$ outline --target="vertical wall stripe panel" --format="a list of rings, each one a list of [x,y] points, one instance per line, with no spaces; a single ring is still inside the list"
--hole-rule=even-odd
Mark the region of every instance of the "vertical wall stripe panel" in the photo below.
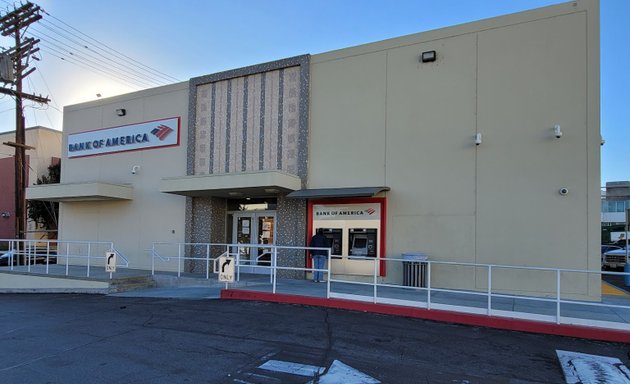
[[[253,101],[250,105],[254,108],[250,115],[251,123],[252,121],[250,130],[252,138],[251,145],[251,155],[248,161],[248,171],[253,171],[258,170],[259,156],[260,126],[260,103],[261,88],[260,83],[262,75],[258,74],[251,78],[250,85],[251,83],[251,91],[250,93]]]
[[[247,155],[248,133],[247,129],[248,127],[248,107],[249,103],[248,96],[248,82],[249,78],[245,76],[243,80],[242,97],[243,102],[242,109],[242,135],[240,163],[240,170],[245,172],[247,165]]]
[[[232,108],[232,80],[227,80],[227,89],[226,100],[227,98],[226,107],[226,114],[225,137],[225,145],[224,143],[225,153],[224,161],[225,169],[224,167],[226,173],[230,172],[230,155],[231,147],[230,149],[231,141],[231,126],[232,118],[231,120]]]
[[[232,112],[231,141],[230,172],[240,172],[241,152],[242,130],[242,106],[243,102],[242,97],[243,78],[240,77],[233,80],[232,99]]]
[[[265,135],[266,99],[267,95],[266,88],[266,73],[262,72],[261,77],[260,112],[260,124],[259,128],[260,132],[259,145],[259,160],[258,169],[263,171],[264,167],[264,143]]]
[[[270,100],[271,108],[269,109],[270,117],[270,126],[268,131],[270,134],[269,140],[266,140],[265,147],[265,154],[266,162],[265,160],[266,169],[277,169],[277,158],[276,145],[278,138],[278,97],[279,71],[274,71],[269,73],[269,77],[271,78],[270,87],[271,87]]]
[[[284,69],[279,69],[278,94],[278,117],[276,149],[276,166],[278,170],[284,169],[282,167],[283,161],[282,157],[283,151],[283,121],[284,89]]]
[[[215,131],[216,109],[216,83],[212,83],[211,96],[211,105],[210,128],[210,141],[209,150],[210,150],[208,158],[209,158],[209,164],[208,171],[211,175],[214,171],[214,159],[215,137]]]
[[[217,83],[217,101],[219,108],[217,108],[216,114],[217,118],[215,134],[215,144],[213,149],[214,153],[214,173],[223,173],[222,165],[224,164],[224,140],[225,118],[225,108],[226,102],[225,95],[226,91],[225,82],[223,81]]]

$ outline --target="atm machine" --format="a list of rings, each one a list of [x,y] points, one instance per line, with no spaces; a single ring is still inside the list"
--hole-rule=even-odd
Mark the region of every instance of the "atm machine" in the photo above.
[[[324,236],[328,239],[331,250],[331,254],[333,258],[341,258],[342,254],[342,228],[322,228]]]
[[[377,257],[377,238],[378,230],[375,228],[349,228],[349,244],[348,242],[349,249],[348,255],[352,256],[373,257]]]

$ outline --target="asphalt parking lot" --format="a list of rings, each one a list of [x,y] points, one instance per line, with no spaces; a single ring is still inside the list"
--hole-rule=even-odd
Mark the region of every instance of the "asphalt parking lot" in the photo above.
[[[0,383],[261,383],[308,383],[314,378],[258,368],[270,360],[311,365],[327,369],[336,360],[384,383],[563,383],[563,374],[554,352],[558,349],[615,357],[629,366],[630,345],[488,329],[367,313],[284,304],[212,300],[176,300],[67,294],[0,294]]]

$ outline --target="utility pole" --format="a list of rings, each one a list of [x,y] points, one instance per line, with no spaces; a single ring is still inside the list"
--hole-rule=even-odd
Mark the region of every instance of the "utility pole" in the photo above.
[[[45,97],[22,93],[22,80],[35,71],[35,67],[29,69],[29,62],[31,58],[38,60],[33,54],[40,50],[36,46],[39,40],[32,38],[22,38],[27,26],[43,18],[39,13],[40,7],[32,3],[28,2],[0,17],[0,32],[4,37],[13,35],[15,39],[15,46],[4,51],[0,60],[0,75],[0,81],[4,82],[5,87],[0,87],[0,93],[15,96],[16,106],[16,131],[15,142],[3,143],[15,148],[15,222],[16,239],[24,239],[26,234],[26,208],[25,189],[27,170],[25,149],[33,149],[25,144],[25,126],[23,112],[23,99],[32,100],[44,104],[51,100]]]

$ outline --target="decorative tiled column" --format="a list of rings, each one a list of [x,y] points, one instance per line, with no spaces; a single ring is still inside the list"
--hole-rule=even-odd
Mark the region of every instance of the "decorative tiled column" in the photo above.
[[[225,243],[226,219],[226,200],[222,198],[210,197],[196,197],[188,199],[187,210],[187,242],[194,243]],[[188,260],[185,264],[185,272],[205,272],[206,264],[204,261]],[[205,254],[207,247],[199,246],[186,247],[186,255],[197,254],[195,255]],[[210,257],[216,257],[220,255],[223,250],[217,247],[212,247]]]
[[[284,196],[278,196],[277,205],[277,223],[276,244],[284,246],[297,246],[302,247],[306,246],[306,200],[298,199],[288,199]],[[295,267],[302,268],[305,266],[306,254],[303,250],[279,250],[277,262],[278,266],[285,267]],[[301,279],[305,278],[305,272],[289,270],[278,270],[278,277]]]

